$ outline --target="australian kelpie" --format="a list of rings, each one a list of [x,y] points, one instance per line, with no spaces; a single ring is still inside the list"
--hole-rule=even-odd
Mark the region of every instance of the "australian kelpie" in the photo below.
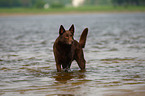
[[[61,72],[61,65],[65,71],[68,71],[70,67],[73,60],[76,60],[81,70],[85,70],[85,64],[86,62],[84,58],[83,49],[81,49],[85,47],[86,39],[88,32],[88,28],[85,28],[80,37],[80,39],[78,43],[73,37],[74,35],[74,25],[71,26],[69,30],[65,30],[63,26],[61,24],[59,31],[59,36],[56,40],[53,46],[53,50],[55,58],[56,64],[57,72]]]

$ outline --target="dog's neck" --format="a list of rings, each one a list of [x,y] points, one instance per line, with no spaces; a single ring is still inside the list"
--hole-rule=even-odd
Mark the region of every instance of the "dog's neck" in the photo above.
[[[57,47],[57,49],[60,53],[61,54],[69,55],[67,54],[71,53],[71,51],[72,45],[65,44],[62,42],[58,42]]]
[[[67,51],[71,50],[72,45],[69,45],[64,43],[60,41],[58,43],[58,48],[57,46],[58,50],[67,50],[65,51],[69,50]]]
[[[67,44],[66,44],[63,42],[59,41],[58,44],[58,46],[64,49],[70,49],[72,45],[71,43],[71,45]]]

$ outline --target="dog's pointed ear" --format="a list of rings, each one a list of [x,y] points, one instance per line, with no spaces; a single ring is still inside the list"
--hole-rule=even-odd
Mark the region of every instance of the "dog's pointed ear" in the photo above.
[[[64,27],[62,26],[64,25],[61,25],[59,30],[59,34],[62,35],[65,31]]]
[[[73,23],[69,30],[70,31],[74,34],[74,25]]]

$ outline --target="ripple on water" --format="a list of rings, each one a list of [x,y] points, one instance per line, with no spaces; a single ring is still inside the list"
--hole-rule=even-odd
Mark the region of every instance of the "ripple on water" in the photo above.
[[[114,88],[114,89],[122,87],[120,92],[133,92],[129,89],[125,90],[126,86],[133,86],[141,84],[141,85],[145,84],[145,53],[144,55],[145,49],[145,33],[145,14],[138,13],[136,14],[99,14],[71,15],[31,16],[20,16],[0,17],[0,57],[0,95],[5,96],[15,95],[34,96],[32,95],[45,96],[77,96],[97,96],[104,96],[98,93],[104,93],[108,90]],[[80,33],[86,25],[90,30],[88,36],[86,46],[84,50],[84,53],[87,64],[86,65],[86,71],[84,72],[79,71],[79,68],[76,62],[73,63],[71,67],[71,71],[67,73],[65,72],[60,73],[56,72],[56,68],[53,53],[53,44],[59,33],[58,30],[60,25],[62,24],[68,28],[73,21],[76,27],[75,38],[79,40]],[[66,21],[64,25],[64,20]]]

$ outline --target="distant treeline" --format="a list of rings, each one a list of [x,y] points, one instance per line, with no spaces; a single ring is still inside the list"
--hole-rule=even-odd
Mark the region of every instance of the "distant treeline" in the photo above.
[[[112,0],[112,3],[117,6],[126,6],[133,5],[140,6],[144,6],[145,4],[145,0]]]
[[[48,3],[50,6],[51,8],[51,5],[55,7],[57,7],[62,6],[60,7],[67,5],[71,5],[72,0],[0,0],[0,7],[12,8],[13,7],[30,7],[43,8],[44,4]],[[110,5],[121,6],[125,6],[123,5],[127,6],[129,5],[144,6],[145,4],[145,0],[85,0],[84,5]]]
[[[0,7],[12,8],[13,7],[33,7],[40,8],[44,7],[44,4],[48,3],[50,5],[55,5],[55,4],[59,6],[61,5],[70,4],[71,4],[72,0],[0,0]]]
[[[40,6],[40,7],[44,5],[44,1],[42,0],[0,0],[0,7],[5,7],[9,8],[14,7],[32,7],[37,6],[35,7],[39,6]]]

